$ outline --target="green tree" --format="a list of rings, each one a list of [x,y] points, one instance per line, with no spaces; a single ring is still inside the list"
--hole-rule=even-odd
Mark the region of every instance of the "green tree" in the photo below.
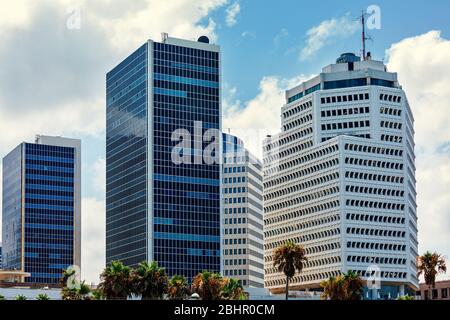
[[[117,261],[113,261],[110,265],[106,267],[100,276],[101,281],[98,287],[102,294],[106,299],[118,299],[125,300],[132,295],[133,290],[131,276],[131,270],[128,266],[124,266],[122,262]]]
[[[217,273],[212,273],[208,271],[203,271],[194,277],[192,284],[192,291],[200,296],[204,300],[219,300],[221,297],[221,292],[223,285],[223,279],[221,275]]]
[[[426,284],[429,288],[428,293],[428,298],[431,299],[432,297],[432,290],[435,286],[436,276],[440,273],[444,273],[447,271],[445,258],[438,253],[432,253],[428,251],[421,256],[417,257],[417,271],[418,269],[417,276],[419,277],[424,274],[424,279]]]
[[[15,300],[20,301],[24,301],[28,299],[23,295],[17,295],[15,298]]]
[[[162,299],[167,290],[168,284],[168,277],[166,273],[164,268],[158,267],[157,263],[153,261],[150,265],[148,262],[141,262],[136,269],[132,271],[132,275],[133,291],[134,292],[142,297],[142,300],[153,300]]]
[[[181,300],[185,299],[189,294],[190,296],[190,288],[188,282],[184,276],[176,275],[170,279],[168,286],[168,298],[172,300]]]
[[[6,298],[2,295],[0,295],[0,301],[6,300],[4,299]]]
[[[322,281],[320,285],[323,289],[322,299],[337,300],[361,300],[363,294],[364,282],[354,271],[348,271],[348,274],[342,274],[336,277],[332,277],[326,281]]]
[[[38,294],[36,298],[36,300],[44,301],[49,300],[50,300],[49,296],[46,294]]]
[[[416,299],[412,296],[407,295],[403,296],[400,297],[396,299],[398,300],[414,300]]]
[[[226,300],[246,300],[246,296],[243,288],[239,281],[236,279],[231,278],[227,278],[223,280],[221,292],[221,297]]]
[[[307,262],[306,253],[304,249],[301,245],[298,245],[291,241],[287,241],[285,244],[277,248],[274,253],[274,257],[273,266],[278,269],[278,272],[283,272],[286,277],[286,300],[288,300],[289,284],[290,279],[294,276],[296,271],[302,272],[305,263]]]

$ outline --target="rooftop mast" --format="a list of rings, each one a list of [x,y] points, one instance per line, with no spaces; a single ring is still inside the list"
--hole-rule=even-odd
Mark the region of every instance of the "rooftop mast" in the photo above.
[[[371,38],[370,36],[366,36],[365,25],[365,16],[366,14],[363,10],[360,18],[362,29],[362,61],[368,60],[367,59],[366,48],[366,40],[371,40]]]

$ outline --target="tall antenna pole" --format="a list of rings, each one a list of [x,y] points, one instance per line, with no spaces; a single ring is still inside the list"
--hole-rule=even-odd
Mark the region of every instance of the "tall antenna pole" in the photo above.
[[[361,17],[362,29],[362,34],[363,56],[363,61],[367,60],[366,59],[366,41],[367,39],[365,33],[365,15],[363,10],[362,13]]]

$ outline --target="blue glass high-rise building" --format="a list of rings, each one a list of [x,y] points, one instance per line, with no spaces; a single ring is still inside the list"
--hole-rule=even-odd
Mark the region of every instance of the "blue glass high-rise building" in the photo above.
[[[210,44],[206,37],[201,37],[197,42],[173,38],[163,35],[162,43],[148,41],[107,74],[106,201],[106,263],[118,260],[129,266],[134,266],[143,261],[156,261],[171,275],[180,274],[190,278],[202,270],[220,271],[220,232],[221,216],[220,183],[221,174],[220,163],[207,163],[201,159],[196,162],[210,143],[202,137],[212,128],[220,134],[221,126],[220,80],[220,50],[218,46]],[[178,164],[172,160],[173,152],[180,141],[174,141],[173,134],[176,130],[192,134],[193,147],[183,148],[182,153],[193,157],[192,162]]]
[[[3,269],[8,270],[19,270],[32,274],[26,281],[31,283],[58,284],[63,270],[72,265],[81,266],[81,175],[80,160],[81,144],[80,140],[57,137],[37,136],[35,143],[21,143],[3,159],[2,237]]]

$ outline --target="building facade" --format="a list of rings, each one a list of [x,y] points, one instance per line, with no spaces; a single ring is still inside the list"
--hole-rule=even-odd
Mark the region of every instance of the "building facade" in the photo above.
[[[22,143],[7,155],[3,160],[3,213],[2,217],[3,269],[8,270],[16,270],[32,274],[25,281],[31,283],[58,284],[63,270],[72,265],[81,266],[81,141],[59,137],[37,136],[35,143]]]
[[[237,278],[244,287],[264,288],[263,234],[263,204],[262,163],[248,151],[244,147],[243,142],[238,138],[228,134],[223,134],[223,170],[222,177],[223,211],[223,276]]]
[[[0,271],[2,268],[2,247],[0,242]]]
[[[203,270],[220,272],[220,231],[221,215],[220,184],[221,178],[220,161],[208,163],[202,159],[203,152],[211,143],[207,137],[209,130],[221,131],[220,74],[220,48],[202,36],[198,42],[172,38],[164,34],[162,42],[148,41],[107,74],[106,201],[106,262],[121,260],[125,265],[134,266],[143,261],[155,261],[171,275],[178,274],[191,278]],[[193,135],[183,147],[178,147],[180,135]],[[184,157],[182,163],[177,163],[179,154]],[[216,141],[220,150],[219,136]],[[177,155],[173,160],[174,150]],[[215,156],[219,158],[219,150]]]
[[[420,290],[416,292],[416,296],[418,299],[425,300],[430,300],[428,299],[437,300],[450,300],[450,280],[444,280],[440,281],[436,281],[435,286],[431,287],[424,283],[420,283]]]
[[[282,133],[264,140],[265,284],[272,292],[282,292],[285,286],[285,277],[273,267],[273,250],[289,239],[304,246],[309,259],[302,273],[295,276],[290,284],[293,289],[318,289],[320,282],[338,274],[352,270],[371,283],[370,290],[366,289],[365,298],[372,299],[394,297],[419,287],[416,275],[417,239],[416,194],[413,116],[405,93],[398,82],[396,73],[387,72],[385,65],[368,57],[361,62],[352,54],[344,54],[338,59],[338,63],[326,66],[319,75],[286,92],[286,103],[282,109]]]

